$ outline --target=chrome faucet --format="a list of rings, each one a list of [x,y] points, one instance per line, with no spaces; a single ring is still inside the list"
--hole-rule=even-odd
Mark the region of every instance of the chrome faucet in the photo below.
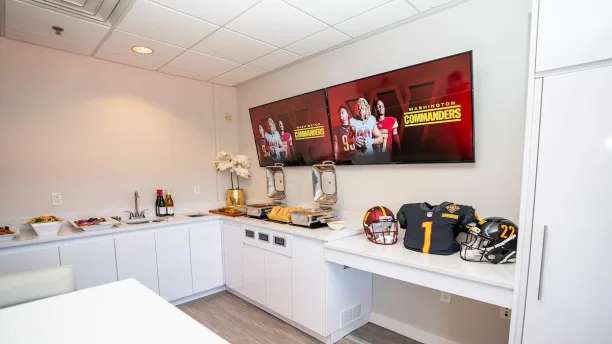
[[[129,219],[131,220],[132,219],[145,218],[145,211],[148,209],[144,209],[141,211],[139,211],[138,203],[139,195],[138,191],[134,191],[134,202],[135,208],[133,212],[131,211],[126,211],[129,215]]]

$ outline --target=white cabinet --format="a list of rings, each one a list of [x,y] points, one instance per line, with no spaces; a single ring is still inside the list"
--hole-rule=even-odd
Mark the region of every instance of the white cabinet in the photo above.
[[[225,283],[228,288],[241,292],[243,288],[242,287],[242,249],[243,245],[242,238],[243,233],[240,225],[225,221],[222,223],[223,239],[223,254],[225,278]]]
[[[609,17],[612,10],[612,2],[608,0],[540,0],[539,9],[539,15],[536,69],[540,71],[559,68],[612,58],[612,22]]]
[[[60,246],[60,257],[61,265],[73,265],[77,289],[81,289],[109,283],[117,280],[117,273],[114,240],[112,237],[103,237],[105,238],[80,240]]]
[[[265,251],[259,248],[252,246],[249,244],[244,244],[243,249],[243,294],[249,298],[263,305],[266,305],[266,291],[265,268]]]
[[[159,293],[157,269],[157,264],[155,240],[155,235],[153,231],[140,232],[125,234],[117,236],[115,240],[115,246],[116,254],[118,279],[134,278],[155,292]]]
[[[545,78],[544,82],[541,111],[541,120],[532,240],[523,332],[523,343],[609,343],[612,336],[610,321],[612,317],[612,276],[609,267],[612,256],[610,248],[610,229],[607,218],[612,200],[612,180],[609,175],[612,170],[612,117],[606,100],[609,95],[612,66]],[[605,12],[588,20],[601,21]],[[567,51],[577,50],[573,47]]]
[[[266,305],[275,312],[289,319],[292,319],[292,263],[291,258],[284,255],[265,251],[265,271],[266,293]]]
[[[160,295],[170,301],[179,299],[192,294],[192,283],[189,240],[189,232],[187,226],[172,227],[164,228],[156,232],[155,236],[157,256],[159,287]]]
[[[328,335],[324,325],[325,303],[324,297],[325,293],[326,274],[323,244],[320,242],[296,237],[293,241],[292,267],[293,273],[293,293],[292,297],[293,301],[293,320],[310,329],[324,336]]]
[[[15,273],[31,270],[42,269],[56,267],[60,265],[58,246],[43,247],[35,246],[36,247],[31,247],[8,249],[0,251],[0,275]]]
[[[201,292],[222,286],[224,283],[222,240],[221,226],[219,222],[207,222],[190,225],[190,234],[191,267],[193,283],[193,293]]]

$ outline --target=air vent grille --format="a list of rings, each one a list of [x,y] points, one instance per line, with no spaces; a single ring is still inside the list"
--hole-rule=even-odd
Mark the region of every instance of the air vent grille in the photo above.
[[[111,16],[122,0],[25,0],[27,2],[50,9],[62,12],[98,22],[108,22]]]

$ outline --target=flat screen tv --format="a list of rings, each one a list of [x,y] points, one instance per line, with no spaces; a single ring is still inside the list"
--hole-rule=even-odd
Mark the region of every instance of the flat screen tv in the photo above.
[[[463,53],[333,86],[326,89],[332,133],[332,143],[334,150],[334,159],[337,164],[429,163],[458,162],[474,162],[473,104],[472,51]]]
[[[249,109],[254,137],[260,166],[269,166],[279,162],[288,166],[309,165],[333,159],[328,113],[326,103],[325,90],[320,90],[259,106]]]

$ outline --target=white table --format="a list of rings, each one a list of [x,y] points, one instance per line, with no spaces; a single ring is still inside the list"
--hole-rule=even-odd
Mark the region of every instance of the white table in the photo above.
[[[0,310],[0,343],[15,344],[47,343],[52,344],[137,343],[158,344],[177,343],[185,344],[194,343],[205,343],[210,344],[227,342],[135,280],[130,279],[11,307]]]
[[[395,245],[378,245],[368,241],[365,235],[358,235],[324,244],[326,261],[333,263],[347,266],[391,278],[443,291],[503,307],[511,308],[513,296],[514,276],[515,269],[514,264],[495,265],[490,263],[468,262],[461,259],[458,253],[448,256],[425,254],[405,249],[402,242],[403,234]]]

